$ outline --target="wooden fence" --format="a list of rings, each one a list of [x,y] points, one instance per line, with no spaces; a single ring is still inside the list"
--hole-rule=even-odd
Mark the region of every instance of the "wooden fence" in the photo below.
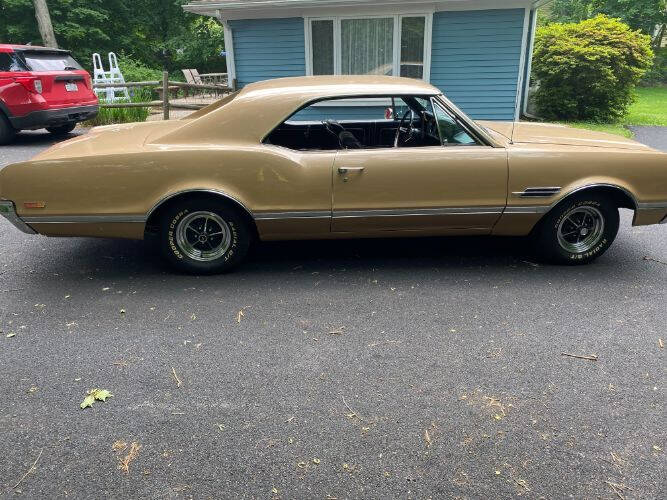
[[[194,84],[175,81],[169,81],[169,73],[165,70],[161,81],[152,81],[136,82],[93,84],[93,89],[116,88],[147,88],[156,89],[161,95],[162,99],[144,102],[105,102],[100,99],[100,108],[121,108],[144,107],[162,107],[163,111],[163,119],[169,120],[170,109],[181,109],[198,110],[205,106],[205,104],[195,104],[170,102],[170,94],[173,89],[186,89],[193,92],[202,91],[211,91],[222,94],[229,93],[235,90],[231,87],[218,84]]]

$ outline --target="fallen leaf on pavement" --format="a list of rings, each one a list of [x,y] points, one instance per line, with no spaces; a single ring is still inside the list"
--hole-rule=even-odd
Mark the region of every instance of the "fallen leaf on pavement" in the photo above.
[[[659,337],[658,342],[659,346],[661,349],[664,348],[664,343],[662,339],[660,338]]]
[[[342,326],[329,331],[328,333],[332,335],[342,335],[344,332],[345,327],[343,326]]]
[[[81,409],[84,409],[91,406],[97,400],[105,402],[107,398],[114,396],[108,390],[98,389],[92,389],[87,392],[87,395],[83,401],[80,405]]]
[[[129,473],[129,466],[132,461],[136,458],[141,447],[137,442],[131,442],[130,449],[127,455],[123,459],[119,458],[119,463],[118,468],[122,470],[125,474]]]
[[[125,441],[117,440],[112,445],[112,449],[115,451],[122,451],[126,449],[128,445]]]

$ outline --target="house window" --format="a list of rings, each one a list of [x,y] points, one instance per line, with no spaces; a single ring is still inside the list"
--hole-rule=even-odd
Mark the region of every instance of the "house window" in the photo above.
[[[333,20],[314,20],[311,25],[312,33],[311,37],[313,49],[313,57],[312,74],[317,75],[329,75],[334,74],[334,47]]]
[[[371,74],[409,77],[428,80],[430,44],[430,15],[396,15],[392,16],[315,18],[307,20],[308,75],[342,75]]]

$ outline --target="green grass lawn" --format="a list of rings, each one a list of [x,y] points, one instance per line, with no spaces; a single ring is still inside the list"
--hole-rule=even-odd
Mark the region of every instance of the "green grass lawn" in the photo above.
[[[629,112],[623,122],[627,125],[654,125],[667,126],[667,87],[655,87],[651,88],[636,88],[637,99],[634,104],[630,107]]]
[[[632,132],[625,127],[632,125],[667,126],[667,87],[654,87],[650,88],[636,88],[636,100],[631,106],[627,115],[620,123],[603,124],[586,122],[564,122],[564,124],[573,127],[605,132],[631,138],[633,137]]]

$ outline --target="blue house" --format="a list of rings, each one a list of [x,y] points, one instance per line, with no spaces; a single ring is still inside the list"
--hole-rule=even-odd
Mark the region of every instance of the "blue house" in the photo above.
[[[195,0],[184,6],[185,11],[218,18],[224,25],[229,78],[238,88],[263,79],[293,76],[337,74],[382,74],[421,78],[440,88],[448,97],[473,118],[493,120],[517,120],[526,104],[537,8],[551,0],[442,0],[429,2],[409,0]]]

